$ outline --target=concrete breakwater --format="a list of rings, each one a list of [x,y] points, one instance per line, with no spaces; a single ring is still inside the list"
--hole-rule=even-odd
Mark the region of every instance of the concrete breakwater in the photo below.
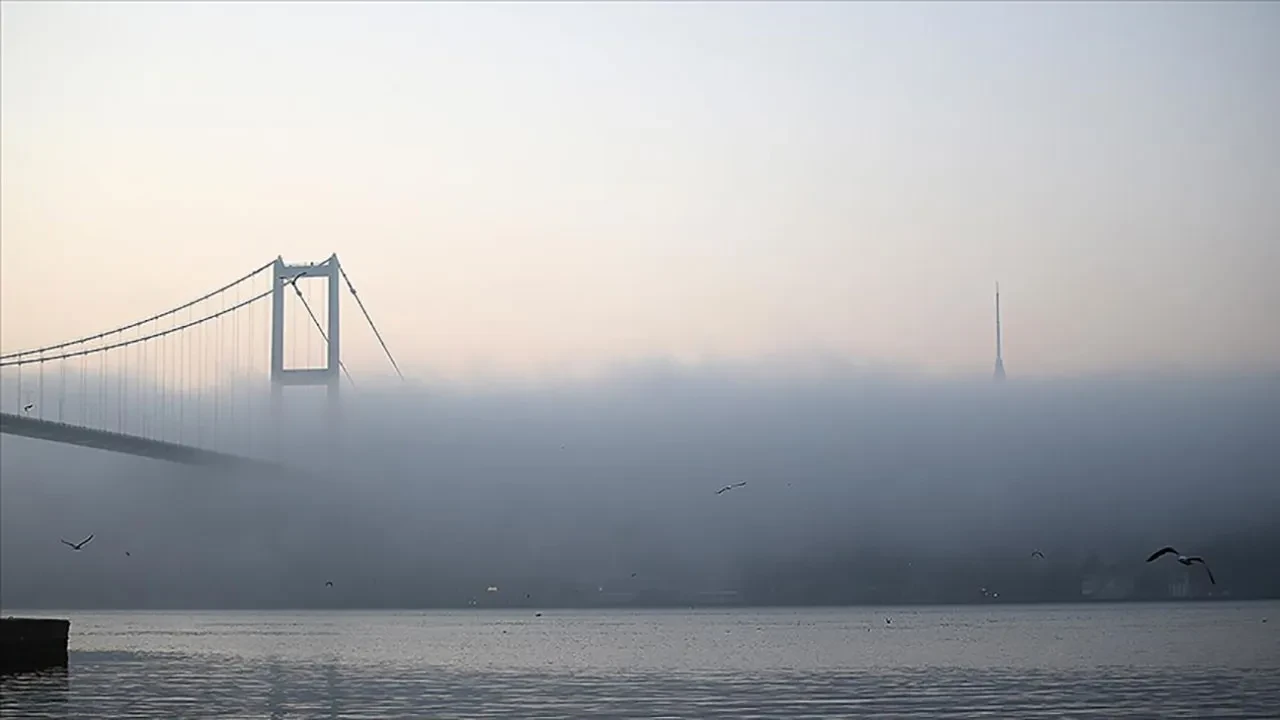
[[[68,642],[70,621],[63,619],[43,619],[6,617],[0,619],[0,673],[30,672],[55,667],[66,667],[68,663]]]

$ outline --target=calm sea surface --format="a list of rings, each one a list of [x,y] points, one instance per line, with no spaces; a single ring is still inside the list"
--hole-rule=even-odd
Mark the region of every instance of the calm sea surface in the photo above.
[[[539,618],[531,612],[59,613],[72,620],[70,669],[56,673],[13,676],[0,680],[0,716],[7,718],[633,718],[1214,718],[1280,718],[1280,603],[1178,605],[687,611],[547,611]]]

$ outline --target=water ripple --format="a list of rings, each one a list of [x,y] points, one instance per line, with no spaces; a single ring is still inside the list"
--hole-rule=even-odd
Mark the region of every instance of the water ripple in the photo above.
[[[1275,633],[1251,623],[1252,614],[1278,613],[1267,609],[1203,611],[1196,621],[1215,630],[1189,646],[1162,609],[1008,611],[1000,623],[964,611],[900,612],[893,631],[868,629],[880,617],[854,611],[748,612],[718,614],[562,615],[549,624],[491,614],[358,614],[294,617],[269,614],[249,617],[119,615],[72,618],[76,629],[70,670],[0,678],[0,716],[32,718],[112,717],[117,718],[826,718],[1274,718],[1280,683]],[[1059,635],[1074,625],[1084,637],[1068,643],[1069,653],[1042,643],[1046,628]],[[1114,637],[1080,653],[1100,633]],[[1081,622],[1080,612],[1097,612],[1093,623]],[[1205,641],[1226,634],[1225,642]]]
[[[677,717],[718,718],[840,718],[886,715],[903,718],[970,718],[993,717],[1048,718],[1274,718],[1274,701],[1280,694],[1280,676],[1272,672],[1211,669],[1170,678],[1161,673],[1137,671],[1060,672],[932,669],[886,672],[654,673],[461,672],[436,668],[388,675],[371,669],[334,664],[220,663],[205,659],[139,655],[131,658],[78,657],[72,672],[7,677],[0,688],[0,716],[33,718],[104,717],[132,718],[259,717],[354,718],[422,717],[451,718]]]

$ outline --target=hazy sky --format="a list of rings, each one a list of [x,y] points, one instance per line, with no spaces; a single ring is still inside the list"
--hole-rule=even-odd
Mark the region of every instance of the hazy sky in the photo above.
[[[1079,373],[1155,366],[1206,371],[1280,369],[1280,82],[1280,4],[1256,4],[657,4],[70,4],[5,2],[1,12],[0,341],[10,351],[104,329],[174,306],[282,254],[289,260],[320,260],[336,250],[403,361],[413,369],[457,373],[484,367],[519,372],[647,357],[736,358],[815,352],[950,372],[989,373],[993,354],[991,290],[997,279],[1005,290],[1006,358],[1011,375]],[[368,338],[348,344],[347,356],[374,362]]]

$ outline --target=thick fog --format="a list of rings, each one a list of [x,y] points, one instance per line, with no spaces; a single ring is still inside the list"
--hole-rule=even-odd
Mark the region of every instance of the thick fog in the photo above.
[[[1101,378],[1048,381],[943,380],[830,365],[687,366],[656,364],[623,368],[600,379],[499,385],[383,385],[344,391],[340,431],[331,436],[320,412],[293,413],[279,459],[298,466],[288,470],[226,473],[5,436],[0,451],[0,601],[7,607],[403,607],[590,604],[600,597],[672,598],[702,591],[738,590],[750,601],[841,602],[875,597],[860,591],[906,577],[938,599],[963,598],[979,584],[1003,581],[1013,590],[1023,576],[1046,572],[1028,557],[1036,548],[1077,587],[1081,567],[1140,567],[1147,552],[1166,543],[1214,556],[1220,584],[1240,597],[1280,592],[1279,574],[1258,560],[1280,545],[1280,378]],[[80,553],[58,543],[97,535]],[[716,495],[723,485],[746,481],[747,485]]]

